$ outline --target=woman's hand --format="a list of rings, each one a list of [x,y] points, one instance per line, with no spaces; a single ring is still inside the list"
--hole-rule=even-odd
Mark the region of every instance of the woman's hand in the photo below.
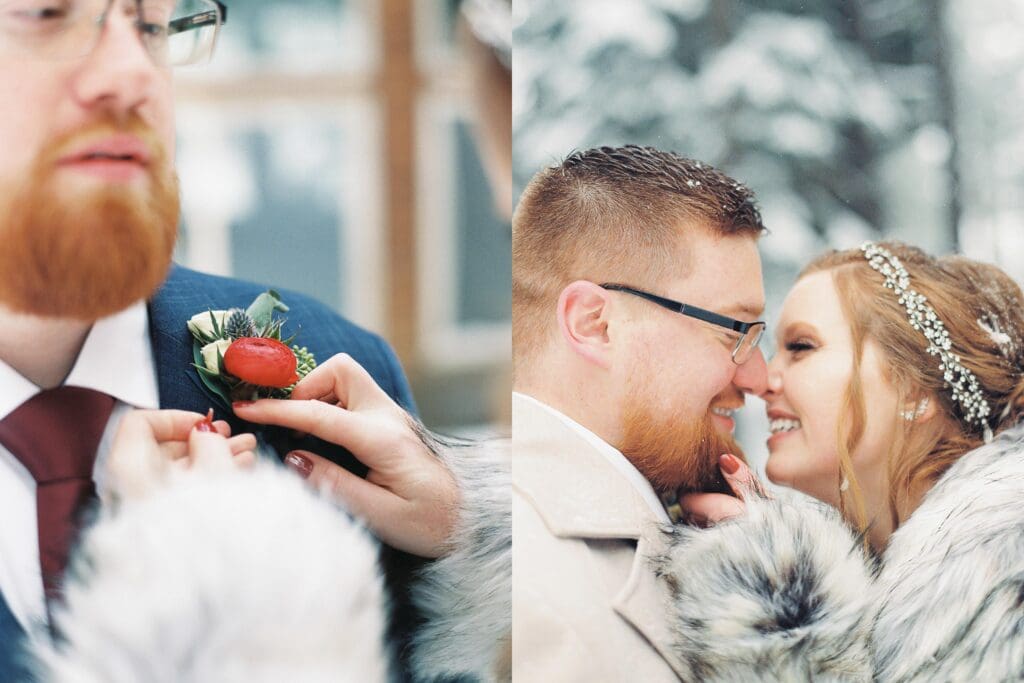
[[[114,438],[107,466],[111,481],[111,491],[120,497],[135,498],[145,496],[162,483],[172,467],[187,468],[197,464],[208,464],[230,462],[243,466],[251,465],[255,460],[256,438],[250,434],[231,436],[230,426],[224,421],[211,422],[201,414],[176,410],[134,410],[125,415]]]
[[[744,501],[751,495],[767,497],[762,485],[746,464],[734,455],[724,453],[719,460],[719,465],[725,479],[735,494],[735,497],[717,493],[692,493],[682,496],[679,502],[684,515],[698,525],[707,526],[744,513],[745,509]]]
[[[295,451],[286,455],[285,463],[306,479],[314,488],[327,491],[343,502],[351,513],[361,518],[382,541],[398,549],[425,557],[437,557],[444,553],[456,522],[459,494],[455,480],[417,431],[414,420],[377,385],[367,371],[346,354],[339,354],[325,362],[297,384],[289,400],[267,399],[234,405],[236,415],[250,422],[282,426],[313,435],[347,449],[370,470],[364,479],[311,452]]]

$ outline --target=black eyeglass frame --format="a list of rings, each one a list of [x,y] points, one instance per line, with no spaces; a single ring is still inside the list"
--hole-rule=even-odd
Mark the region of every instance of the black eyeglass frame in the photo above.
[[[739,364],[748,360],[736,361],[736,354],[742,345],[745,338],[753,328],[759,327],[755,338],[749,347],[753,349],[757,347],[766,327],[766,321],[745,322],[698,307],[677,301],[625,285],[616,283],[603,283],[598,286],[607,290],[624,292],[645,299],[674,312],[734,331],[741,335],[734,348],[732,354],[733,361]]]
[[[217,0],[211,0],[217,7],[219,14],[219,18],[210,12],[204,12],[197,14],[184,17],[171,21],[168,30],[168,34],[174,34],[197,28],[214,24],[224,25],[227,21],[227,16],[228,10],[227,6]]]

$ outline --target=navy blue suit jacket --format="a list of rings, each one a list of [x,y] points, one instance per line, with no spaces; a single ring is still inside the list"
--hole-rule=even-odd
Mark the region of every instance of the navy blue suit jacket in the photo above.
[[[294,448],[306,448],[361,474],[366,469],[343,449],[312,438],[297,440],[285,429],[265,428],[241,422],[210,396],[199,380],[193,367],[192,337],[185,324],[194,315],[205,311],[246,307],[268,287],[251,283],[208,275],[174,266],[164,284],[149,303],[149,319],[161,407],[188,410],[204,414],[213,406],[216,419],[227,419],[235,433],[258,431],[281,455]],[[297,334],[295,342],[308,348],[321,363],[337,353],[346,352],[369,371],[379,385],[400,404],[411,412],[415,412],[414,402],[405,376],[390,346],[378,336],[368,332],[345,320],[326,306],[305,295],[278,289],[290,312],[274,314],[286,318],[285,335]],[[0,682],[27,680],[27,672],[20,663],[23,632],[0,593]],[[385,559],[385,565],[398,565],[389,572],[388,582],[402,594],[402,587],[417,564],[416,560],[390,550],[390,560]],[[408,625],[400,622],[414,621],[415,616],[392,614],[392,636],[402,640]]]

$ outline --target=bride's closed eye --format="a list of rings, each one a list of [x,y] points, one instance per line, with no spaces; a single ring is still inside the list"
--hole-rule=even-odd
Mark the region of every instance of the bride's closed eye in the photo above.
[[[798,357],[818,348],[816,343],[809,339],[805,338],[798,338],[785,343],[785,350],[795,357]]]

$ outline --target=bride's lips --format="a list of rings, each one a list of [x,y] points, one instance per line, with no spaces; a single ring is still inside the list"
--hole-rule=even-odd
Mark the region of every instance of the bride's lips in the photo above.
[[[801,422],[797,416],[777,409],[771,409],[767,414],[769,421],[771,433],[767,440],[767,445],[770,452],[781,441],[803,428]]]
[[[60,168],[88,174],[111,182],[128,182],[146,173],[151,160],[151,154],[145,143],[136,136],[127,134],[118,134],[88,143],[77,148],[60,158],[57,164]]]

